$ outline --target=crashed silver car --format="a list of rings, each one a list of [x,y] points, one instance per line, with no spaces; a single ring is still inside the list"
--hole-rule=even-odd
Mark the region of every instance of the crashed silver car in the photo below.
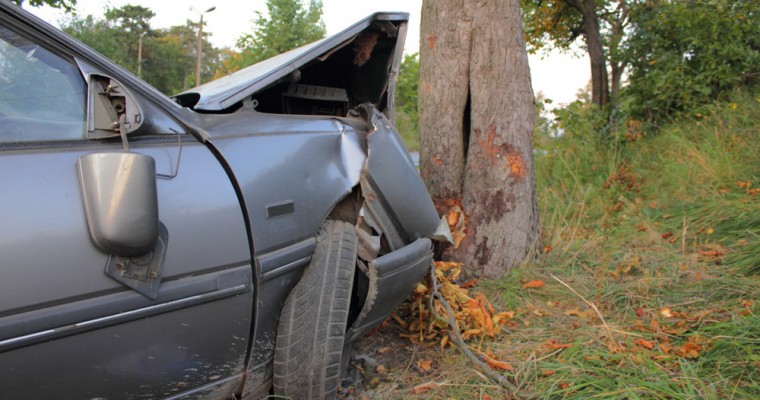
[[[4,399],[181,399],[260,398],[273,394],[295,398],[333,398],[349,363],[352,346],[363,334],[380,323],[400,304],[428,269],[433,255],[430,238],[440,222],[436,210],[392,122],[395,86],[407,21],[404,13],[378,13],[360,21],[340,33],[169,98],[95,52],[4,0],[0,5],[0,373],[0,396]]]

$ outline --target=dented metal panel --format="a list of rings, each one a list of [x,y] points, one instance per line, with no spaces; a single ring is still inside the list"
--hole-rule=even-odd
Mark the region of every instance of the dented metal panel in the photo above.
[[[350,342],[358,339],[371,329],[379,324],[403,302],[429,269],[433,257],[431,240],[424,238],[418,240],[407,246],[378,258],[368,265],[369,290],[363,308],[348,332],[346,340]]]
[[[240,188],[253,234],[253,247],[255,257],[314,236],[331,209],[358,184],[362,168],[366,159],[362,135],[338,119],[266,114],[251,112],[236,114],[237,118],[212,116],[206,117],[212,137],[210,141],[226,161]],[[272,218],[268,217],[267,210],[271,205],[292,202],[292,212]]]
[[[421,237],[427,237],[433,234],[439,222],[439,217],[425,186],[401,138],[384,115],[376,110],[370,110],[373,131],[368,136],[369,155],[366,168],[366,180],[374,188],[377,195],[377,200],[390,215],[391,220],[396,224],[400,234],[407,244]]]

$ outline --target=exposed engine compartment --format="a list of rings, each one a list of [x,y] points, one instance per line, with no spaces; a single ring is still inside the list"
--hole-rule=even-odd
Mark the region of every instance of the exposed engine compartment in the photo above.
[[[388,106],[388,96],[392,69],[399,52],[397,45],[399,39],[403,39],[405,22],[380,19],[375,19],[364,29],[348,36],[343,41],[312,58],[288,60],[284,63],[291,71],[234,103],[219,109],[213,109],[199,105],[209,84],[193,89],[173,97],[179,104],[202,113],[232,113],[241,110],[274,114],[347,116],[348,111],[363,103],[372,103],[377,109],[385,111]],[[233,87],[238,83],[233,79],[237,74],[239,82],[246,78],[247,70],[253,71],[261,64],[272,62],[278,57],[287,57],[286,53],[247,68],[227,77],[231,79],[223,85]],[[268,77],[256,77],[263,82]]]

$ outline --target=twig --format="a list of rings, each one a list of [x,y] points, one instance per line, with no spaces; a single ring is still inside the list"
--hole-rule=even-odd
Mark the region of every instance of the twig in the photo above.
[[[566,283],[552,274],[549,274],[549,276],[556,280],[568,289],[582,300],[594,310],[600,319],[607,332],[609,337],[613,344],[615,343],[615,339],[613,335],[612,331],[599,310],[598,309],[595,304],[589,301],[578,293],[578,292]]]
[[[643,338],[645,336],[643,335],[631,332],[628,332],[621,330],[609,327],[607,328],[614,332],[615,332],[629,336],[631,336]]]
[[[448,323],[451,329],[449,335],[459,348],[470,360],[474,364],[491,380],[507,391],[507,395],[511,395],[518,398],[518,388],[507,380],[507,376],[499,374],[493,371],[474,354],[466,344],[461,336],[461,334],[448,301],[442,296],[438,290],[438,286],[437,279],[435,275],[435,265],[431,263],[430,272],[433,285],[431,300],[431,305],[433,295],[441,302],[445,309],[448,317]],[[535,396],[529,395],[525,398],[532,398]],[[437,315],[434,311],[432,315]],[[434,310],[431,306],[431,312]]]
[[[533,360],[535,362],[542,361],[542,360],[550,358],[566,349],[562,348],[560,348],[555,351],[544,356]]]
[[[731,395],[730,400],[733,400],[735,396],[736,391],[740,382],[741,382],[741,378],[743,377],[745,371],[742,371],[742,373],[739,378],[738,380],[737,380]]]
[[[686,251],[686,243],[687,227],[685,215],[683,217],[683,222],[682,241],[682,253],[685,257]]]

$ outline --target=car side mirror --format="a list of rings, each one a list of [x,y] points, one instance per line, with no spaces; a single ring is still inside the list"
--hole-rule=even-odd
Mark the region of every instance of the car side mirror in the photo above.
[[[144,255],[154,250],[158,237],[159,224],[155,161],[152,157],[137,153],[125,152],[105,152],[84,155],[78,161],[80,184],[87,222],[92,241],[98,248],[107,253],[125,257],[131,257]]]

